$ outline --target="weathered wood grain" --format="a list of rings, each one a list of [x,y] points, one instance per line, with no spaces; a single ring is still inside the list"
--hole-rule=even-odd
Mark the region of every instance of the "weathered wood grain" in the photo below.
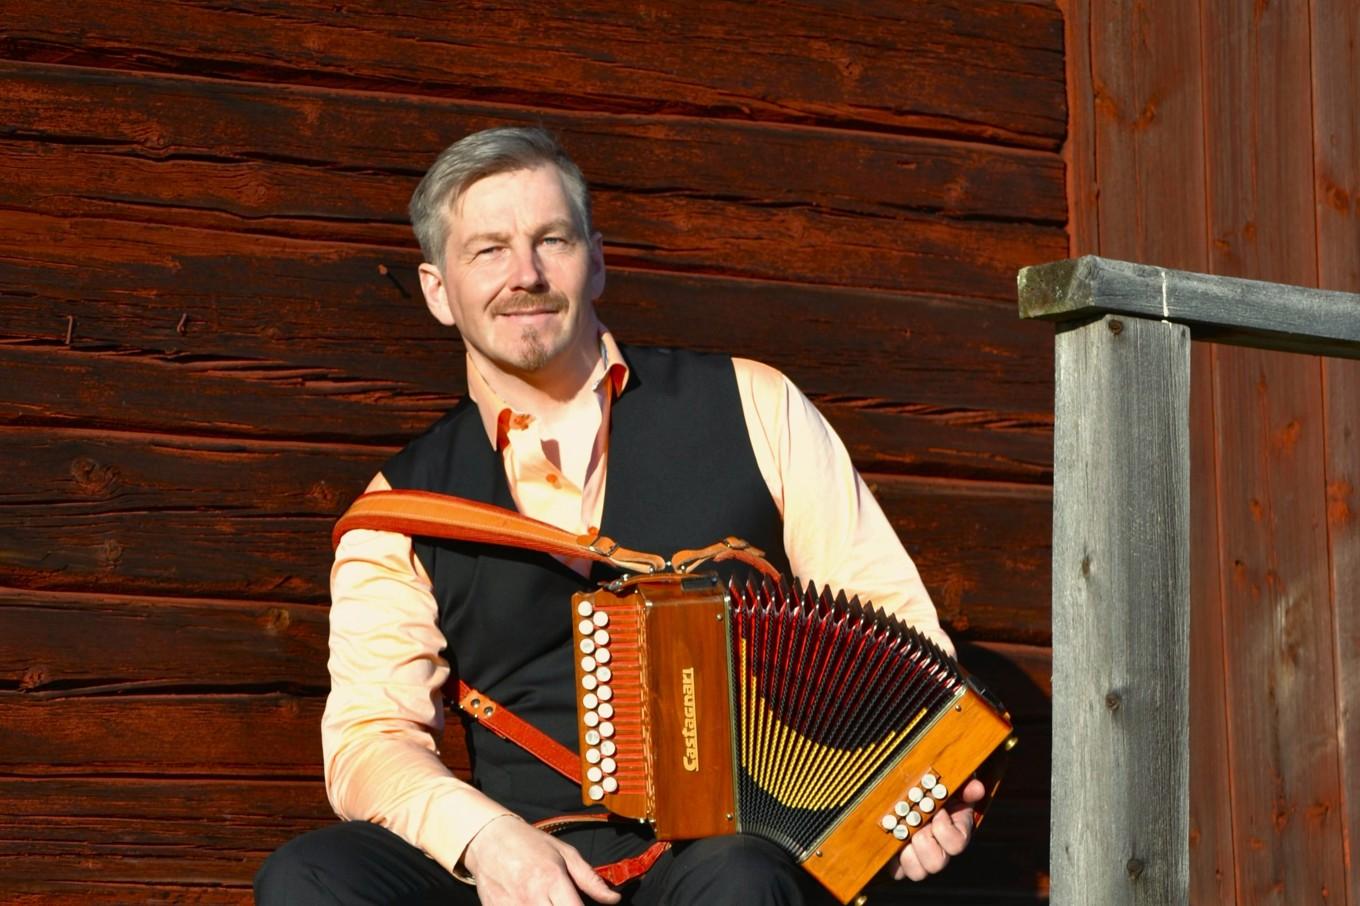
[[[915,136],[851,133],[838,130],[777,130],[754,124],[633,116],[603,116],[558,110],[451,103],[436,99],[144,75],[0,61],[0,73],[10,90],[0,101],[8,152],[21,167],[27,156],[70,153],[70,163],[89,162],[77,173],[85,188],[109,190],[132,180],[164,200],[216,209],[242,217],[306,215],[338,220],[405,222],[405,204],[416,181],[449,140],[492,124],[540,124],[558,132],[590,179],[605,191],[723,197],[732,202],[817,204],[851,213],[894,215],[905,211],[1062,224],[1061,162],[1057,154]],[[188,175],[221,173],[221,179],[188,198],[174,198],[167,190],[184,188],[179,180],[159,189],[140,178],[138,164],[171,178],[181,163]],[[344,194],[326,190],[338,182],[348,187]]]
[[[319,780],[322,762],[319,729],[324,697],[282,694],[80,695],[60,696],[4,691],[0,695],[6,730],[0,746],[0,774],[23,776],[68,775],[99,777],[172,775]],[[466,770],[466,755],[456,721],[451,721],[442,748],[446,761],[454,770]]]
[[[1304,285],[1284,285],[1267,281],[1188,272],[1091,256],[1081,258],[1027,267],[1018,276],[1021,317],[1068,321],[1108,313],[1162,319],[1191,326],[1196,338],[1271,349],[1360,358],[1360,294],[1313,289]]]
[[[1323,373],[1326,467],[1326,504],[1337,688],[1338,756],[1344,811],[1342,816],[1344,871],[1350,904],[1360,903],[1360,786],[1360,362],[1326,360]]]
[[[1309,139],[1314,133],[1311,98],[1309,4],[1297,0],[1258,6],[1230,0],[1201,0],[1203,20],[1214,23],[1214,31],[1203,43],[1203,83],[1205,87],[1204,146],[1208,170],[1207,195],[1211,269],[1214,273],[1305,286],[1317,286],[1317,231],[1314,205],[1313,148]]]
[[[1135,9],[1123,0],[1092,0],[1081,3],[1090,22],[1092,122],[1075,124],[1075,130],[1092,129],[1097,172],[1093,173],[1101,201],[1095,205],[1100,255],[1201,272],[1208,267],[1204,198],[1205,188],[1203,90],[1200,77],[1201,4],[1179,0],[1144,0]]]
[[[1188,903],[1189,555],[1183,540],[1189,530],[1189,331],[1180,324],[1107,316],[1058,334],[1055,418],[1055,470],[1053,540],[1053,785],[1051,838],[1052,898],[1055,904],[1182,906]]]
[[[329,527],[361,489],[391,451],[378,449],[67,430],[40,432],[0,428],[0,467],[26,474],[27,484],[0,497],[0,583],[15,588],[245,598],[268,603],[325,601],[330,563]],[[868,477],[896,528],[916,557],[947,626],[972,637],[1043,643],[1047,639],[1046,590],[1048,491],[1042,486],[895,477],[870,473]]]
[[[5,902],[40,903],[61,902],[60,895],[95,903],[157,902],[230,903],[230,887],[241,893],[268,853],[294,835],[333,821],[319,781],[254,781],[246,779],[114,778],[93,780],[62,778],[0,779],[0,795],[4,795],[8,810],[0,825],[0,890],[26,893],[26,897]],[[873,902],[918,902],[927,890],[933,901],[949,901],[969,895],[991,902],[1036,902],[1036,888],[1046,884],[1046,868],[1026,828],[1046,822],[1043,803],[1009,797],[998,800],[972,847],[950,870],[926,885],[880,886]],[[214,893],[209,885],[229,888]]]
[[[513,4],[469,3],[453,8],[408,2],[367,10],[307,0],[250,4],[134,1],[91,8],[73,20],[52,17],[40,2],[10,3],[0,41],[0,55],[16,59],[66,61],[88,65],[213,75],[268,82],[299,82],[578,110],[598,110],[931,132],[1056,149],[1065,122],[1061,19],[1053,4],[960,0],[915,3],[791,3],[758,11],[739,1],[649,8],[603,3],[564,7],[538,2]]]
[[[100,379],[109,385],[146,379],[148,362],[197,382],[231,378],[247,384],[234,402],[229,390],[195,389],[186,406],[171,395],[150,406],[136,400],[116,418],[149,431],[216,420],[218,431],[298,437],[300,429],[394,444],[430,421],[463,390],[462,348],[455,332],[442,330],[415,299],[414,256],[397,257],[380,250],[142,225],[131,237],[120,223],[13,214],[0,223],[0,338],[64,342],[69,317],[74,350],[110,353],[108,367],[133,371]],[[1051,351],[1043,325],[1017,325],[1006,312],[986,301],[675,276],[617,269],[601,305],[602,317],[625,341],[719,351],[755,358],[781,368],[828,411],[865,468],[1044,479],[1050,467]],[[42,375],[42,366],[30,364],[7,405],[35,407],[12,417],[40,420],[43,401],[62,402],[66,417],[96,423],[110,415],[100,403],[82,409],[84,375]],[[282,396],[297,414],[276,424],[277,405],[246,403],[253,389]],[[343,411],[329,427],[319,427],[307,416],[318,409]],[[240,420],[256,414],[265,425],[241,429]],[[178,383],[163,376],[153,379],[159,387]],[[224,392],[224,409],[214,410],[214,400]]]
[[[954,636],[1045,645],[1051,632],[1048,608],[1051,557],[1049,541],[1052,509],[1051,489],[1046,486],[1011,485],[1000,483],[979,484],[973,487],[946,480],[902,479],[871,475],[865,477],[921,571],[943,623]]]
[[[1189,812],[1190,903],[1196,904],[1237,902],[1231,796],[1238,779],[1225,766],[1231,764],[1225,687],[1224,612],[1219,525],[1216,404],[1214,363],[1219,346],[1198,341],[1191,347],[1190,428],[1190,533],[1188,538],[1190,565]]]
[[[0,688],[37,692],[53,690],[116,690],[120,692],[268,690],[318,694],[327,690],[327,615],[324,608],[286,603],[259,603],[34,591],[22,589],[0,589],[0,621],[6,629],[0,636]]]
[[[1354,113],[1360,104],[1360,6],[1345,0],[1318,0],[1309,4],[1311,53],[1314,187],[1316,211],[1318,286],[1329,289],[1360,292],[1360,118]],[[1360,900],[1360,892],[1352,892],[1352,901]]]
[[[1319,369],[1285,361],[1280,354],[1240,350],[1217,361],[1220,490],[1219,515],[1225,607],[1226,693],[1233,785],[1233,815],[1238,897],[1241,902],[1284,904],[1315,897],[1320,890],[1342,891],[1346,884],[1341,847],[1343,797],[1340,789],[1333,625],[1328,572],[1323,453],[1324,433]]]

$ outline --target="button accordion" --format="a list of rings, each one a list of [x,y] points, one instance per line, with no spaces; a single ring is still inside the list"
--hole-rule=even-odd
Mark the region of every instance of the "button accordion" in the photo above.
[[[622,580],[572,598],[583,802],[650,824],[660,840],[681,840],[738,832],[760,835],[785,849],[842,902],[849,902],[992,752],[1012,739],[1009,715],[943,651],[914,629],[879,609],[808,587],[799,590],[768,582],[721,585],[716,576],[663,574]]]

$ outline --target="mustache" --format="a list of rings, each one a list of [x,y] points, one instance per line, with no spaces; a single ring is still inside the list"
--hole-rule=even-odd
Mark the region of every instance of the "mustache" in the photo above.
[[[561,292],[549,291],[541,293],[517,293],[491,306],[490,313],[495,316],[531,312],[557,312],[565,310],[568,306],[567,298]]]

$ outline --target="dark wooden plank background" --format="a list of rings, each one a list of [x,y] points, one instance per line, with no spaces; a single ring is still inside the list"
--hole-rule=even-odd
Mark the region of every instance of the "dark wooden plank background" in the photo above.
[[[602,317],[625,340],[723,351],[765,360],[789,373],[834,422],[916,559],[965,658],[1013,706],[1022,734],[1007,793],[964,863],[929,885],[926,900],[1038,903],[1047,889],[1048,601],[1052,356],[1049,328],[1015,320],[1012,281],[1019,266],[1066,256],[1064,24],[1054,3],[992,0],[579,5],[398,2],[362,10],[315,0],[117,0],[61,16],[36,0],[0,2],[0,464],[11,478],[0,495],[0,802],[0,889],[9,903],[244,902],[252,872],[275,845],[331,818],[321,786],[318,719],[325,693],[327,529],[381,462],[464,393],[461,342],[430,319],[420,303],[405,203],[421,173],[446,143],[494,123],[542,123],[557,131],[592,180],[610,274]],[[444,748],[456,769],[466,757],[452,732]]]
[[[1360,391],[1360,371],[1351,363],[1196,343],[1193,362],[1191,836],[1193,904],[1360,903],[1355,854],[1360,837],[1358,686],[1360,647],[1356,621],[1360,549],[1354,488],[1360,453],[1353,436]],[[1156,0],[1138,4],[1136,17],[1121,0],[1088,0],[1069,23],[1069,59],[1092,90],[1091,116],[1075,119],[1069,147],[1074,251],[1213,273],[1360,292],[1360,8],[1347,0],[1245,4],[1227,0]]]

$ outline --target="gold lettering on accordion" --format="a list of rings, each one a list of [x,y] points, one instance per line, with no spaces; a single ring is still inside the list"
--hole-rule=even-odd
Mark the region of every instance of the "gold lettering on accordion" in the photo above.
[[[696,694],[694,678],[694,668],[689,667],[682,670],[683,725],[682,729],[685,751],[682,763],[685,771],[698,772],[699,768]]]

